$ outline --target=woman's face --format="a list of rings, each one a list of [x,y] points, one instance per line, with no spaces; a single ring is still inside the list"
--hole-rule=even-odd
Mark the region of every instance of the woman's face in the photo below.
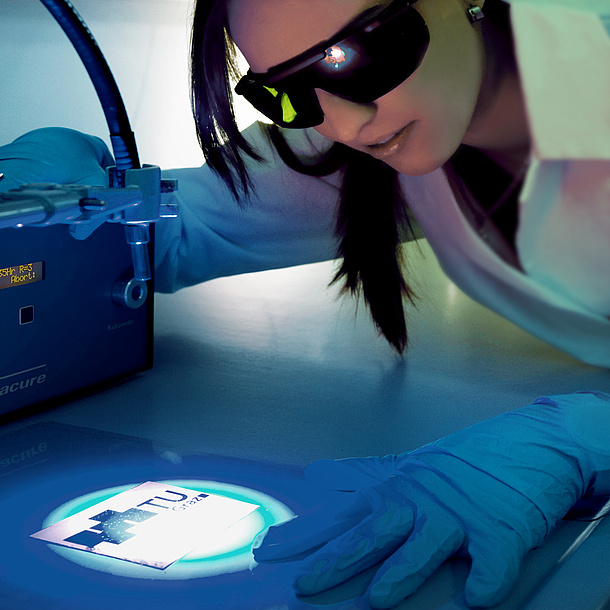
[[[317,89],[317,94],[324,113],[324,122],[315,129],[326,137],[379,158],[401,173],[417,176],[435,170],[446,162],[464,140],[475,115],[484,71],[484,49],[481,34],[467,19],[465,0],[419,0],[414,6],[426,21],[430,34],[430,44],[420,66],[406,81],[384,96],[369,104],[358,104]],[[265,72],[271,67],[289,59],[336,33],[357,15],[371,6],[390,4],[387,0],[381,2],[368,0],[228,0],[229,31],[254,72]]]

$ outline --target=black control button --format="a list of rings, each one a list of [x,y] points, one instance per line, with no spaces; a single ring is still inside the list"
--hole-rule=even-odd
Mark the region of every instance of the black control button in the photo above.
[[[20,308],[19,313],[19,321],[20,325],[23,325],[33,323],[34,319],[34,306],[28,306]]]

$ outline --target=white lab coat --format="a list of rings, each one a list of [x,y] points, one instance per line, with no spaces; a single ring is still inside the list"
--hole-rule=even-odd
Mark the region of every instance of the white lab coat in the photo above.
[[[610,368],[610,0],[511,0],[515,44],[533,140],[533,158],[520,198],[520,220],[517,235],[517,250],[524,273],[503,262],[477,234],[460,211],[442,168],[420,177],[401,176],[401,183],[411,208],[447,275],[468,295],[538,337],[585,362]],[[162,222],[157,235],[157,289],[169,291],[219,276],[334,258],[337,245],[331,231],[340,178],[314,179],[293,172],[282,164],[255,126],[248,130],[248,136],[271,161],[265,165],[250,163],[258,197],[240,211],[223,184],[207,167],[166,172],[179,179],[179,192],[171,196],[180,203],[181,219]],[[302,152],[325,146],[315,134],[293,131],[288,134],[293,147]]]

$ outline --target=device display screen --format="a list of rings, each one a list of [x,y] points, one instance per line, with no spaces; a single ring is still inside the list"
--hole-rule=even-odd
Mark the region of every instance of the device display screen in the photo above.
[[[31,263],[4,268],[0,268],[0,289],[19,286],[44,280],[44,262],[33,262]]]

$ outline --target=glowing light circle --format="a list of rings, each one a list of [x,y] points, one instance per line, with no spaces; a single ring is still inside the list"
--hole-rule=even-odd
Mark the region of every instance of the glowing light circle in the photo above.
[[[257,534],[270,526],[293,518],[294,514],[289,508],[269,495],[245,487],[217,482],[192,479],[174,479],[159,481],[168,484],[232,498],[260,505],[258,509],[225,531],[218,539],[210,540],[164,570],[160,570],[121,560],[52,544],[48,545],[53,551],[68,560],[87,568],[129,578],[161,580],[182,580],[206,577],[249,569],[252,562],[251,545]],[[104,489],[75,498],[65,503],[49,514],[42,526],[47,527],[133,487],[133,483]]]

